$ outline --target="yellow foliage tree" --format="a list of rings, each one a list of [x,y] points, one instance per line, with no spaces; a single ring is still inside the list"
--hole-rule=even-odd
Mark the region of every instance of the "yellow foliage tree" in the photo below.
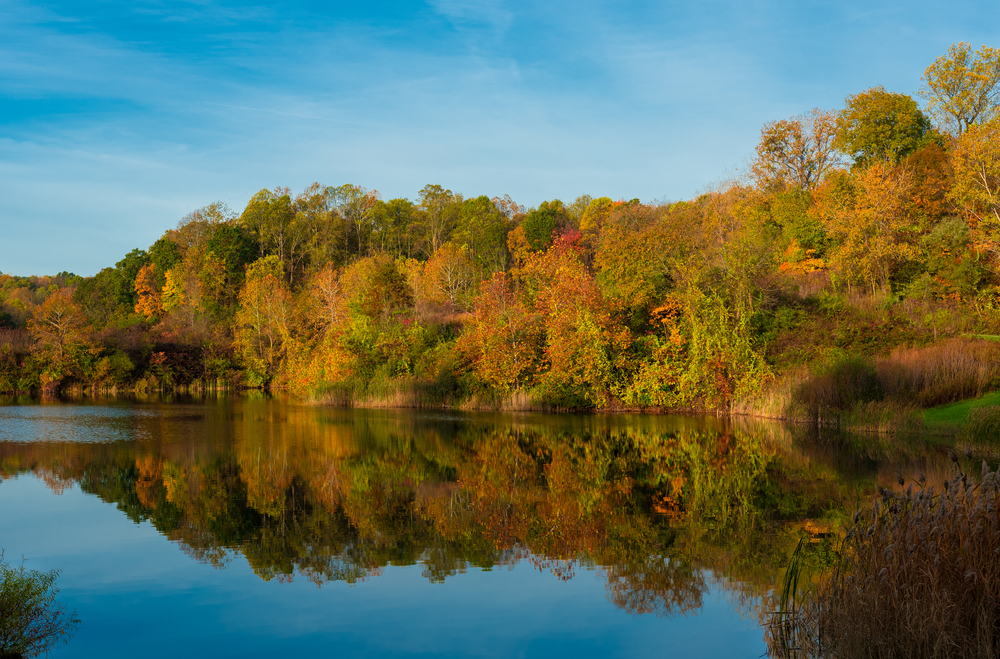
[[[288,338],[292,311],[292,300],[283,276],[283,267],[277,257],[272,255],[258,260],[247,267],[246,280],[239,294],[239,309],[234,318],[234,343],[241,357],[251,374],[251,383],[264,384],[273,373],[281,358],[285,342]]]
[[[472,303],[474,287],[477,282],[476,269],[472,256],[467,248],[457,246],[452,243],[445,243],[434,254],[426,264],[424,271],[424,280],[429,290],[425,292],[432,301],[447,305],[459,311],[467,311]]]
[[[958,205],[971,224],[976,241],[980,249],[1000,259],[1000,117],[983,124],[970,126],[956,143],[952,158],[954,183],[948,197]]]
[[[996,116],[1000,94],[1000,49],[982,47],[973,54],[970,44],[965,42],[951,45],[947,54],[940,57],[926,69],[923,78],[925,85],[920,93],[927,100],[928,110],[938,121],[942,128],[957,136],[961,135],[977,122],[985,122]]]
[[[876,163],[866,169],[843,175],[818,196],[818,208],[824,219],[827,229],[838,241],[839,245],[833,255],[843,272],[864,282],[872,293],[888,290],[890,278],[900,264],[918,255],[911,241],[916,227],[911,215],[910,193],[912,189],[912,176],[904,168],[891,166],[886,163]]]
[[[186,300],[182,276],[180,276],[177,269],[170,269],[165,274],[165,282],[162,290],[161,299],[161,303],[164,310],[168,312],[183,305]]]

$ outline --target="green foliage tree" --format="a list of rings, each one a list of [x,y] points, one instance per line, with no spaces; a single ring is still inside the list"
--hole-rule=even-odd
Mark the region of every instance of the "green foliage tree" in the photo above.
[[[157,287],[162,288],[165,280],[165,273],[176,266],[182,259],[178,245],[165,236],[159,239],[147,250],[156,273],[157,279]]]
[[[534,251],[544,251],[553,241],[555,232],[559,229],[566,228],[570,223],[570,216],[562,202],[558,200],[544,201],[535,209],[529,211],[521,223],[525,236],[530,247]]]
[[[116,263],[114,283],[116,307],[126,310],[126,314],[132,311],[138,301],[138,296],[135,289],[135,281],[141,269],[152,262],[148,253],[144,250],[137,248],[128,253],[122,260]]]
[[[81,622],[74,611],[68,613],[63,605],[56,601],[59,590],[55,585],[59,571],[40,572],[26,569],[23,564],[14,568],[3,560],[3,553],[0,549],[0,657],[32,657],[47,653],[59,643],[67,643]]]
[[[76,288],[73,294],[75,301],[81,306],[90,322],[96,327],[103,327],[111,323],[119,309],[117,296],[118,286],[117,276],[113,268],[104,268],[92,277],[85,278]]]
[[[259,247],[253,237],[242,227],[236,224],[227,222],[216,225],[207,243],[208,250],[222,266],[222,281],[218,283],[224,292],[225,300],[229,301],[233,300],[243,284],[246,267],[254,261],[254,256]]]
[[[373,229],[374,211],[380,198],[377,190],[368,190],[360,185],[346,184],[333,189],[330,193],[337,211],[353,229],[357,255],[366,256],[370,254],[370,240]]]
[[[304,233],[306,259],[313,271],[321,269],[328,263],[341,264],[346,261],[351,253],[358,249],[355,243],[352,248],[351,226],[338,208],[338,188],[313,183],[296,198],[294,204],[296,219]]]
[[[877,86],[846,98],[844,109],[837,115],[835,146],[853,159],[855,167],[865,167],[876,162],[887,162],[895,165],[928,142],[931,125],[930,120],[920,111],[915,100],[906,94],[888,92],[881,86]]]
[[[417,206],[407,199],[392,199],[388,201],[378,200],[373,211],[373,238],[380,251],[410,258],[421,252],[423,238],[417,220]]]
[[[506,244],[506,237],[508,229],[508,221],[504,215],[487,196],[473,197],[462,202],[456,227],[452,237],[452,241],[469,249],[476,263],[484,273],[490,273],[505,269],[508,263],[508,254]]]
[[[428,243],[427,252],[429,256],[448,240],[457,223],[462,200],[461,196],[455,194],[439,185],[428,184],[419,191],[419,207],[422,213],[422,218]]]

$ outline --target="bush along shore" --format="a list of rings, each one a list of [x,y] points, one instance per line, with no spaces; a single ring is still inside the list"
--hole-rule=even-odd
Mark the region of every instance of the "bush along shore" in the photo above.
[[[547,200],[529,209],[507,196],[467,196],[430,184],[410,198],[383,199],[379,193],[354,184],[261,190],[238,213],[217,202],[193,211],[146,249],[136,249],[90,278],[64,272],[44,278],[0,274],[0,392],[195,391],[248,388],[283,390],[320,403],[342,405],[564,410],[680,410],[759,415],[875,432],[921,425],[932,409],[997,390],[995,336],[1000,330],[1000,230],[992,219],[1000,213],[1000,156],[992,147],[1000,137],[1000,118],[954,124],[946,111],[948,93],[981,84],[980,77],[959,75],[973,61],[986,66],[1000,54],[958,43],[924,71],[928,106],[878,86],[848,96],[839,110],[818,110],[765,124],[748,172],[687,201],[649,203],[583,195],[570,202]]]

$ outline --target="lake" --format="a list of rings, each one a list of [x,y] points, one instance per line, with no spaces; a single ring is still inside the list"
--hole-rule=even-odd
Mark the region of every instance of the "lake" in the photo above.
[[[765,654],[764,627],[789,556],[801,537],[807,544],[806,561],[815,575],[831,564],[846,520],[876,489],[925,473],[931,483],[950,474],[946,455],[900,441],[851,436],[771,423],[676,416],[489,414],[443,411],[330,409],[251,395],[73,401],[1,400],[0,408],[0,545],[7,561],[43,571],[59,568],[60,599],[83,620],[77,633],[54,657],[163,656],[261,657],[310,655],[413,657],[760,657]]]

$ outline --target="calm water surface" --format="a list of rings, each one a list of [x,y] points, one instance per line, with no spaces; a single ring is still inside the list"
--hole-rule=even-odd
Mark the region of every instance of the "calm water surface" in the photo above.
[[[809,539],[809,562],[818,572],[831,562],[843,520],[880,484],[890,486],[898,476],[924,470],[932,481],[948,473],[943,455],[901,450],[866,438],[816,437],[799,428],[676,417],[503,415],[323,409],[263,397],[65,403],[9,400],[0,407],[0,541],[8,561],[24,558],[31,569],[62,569],[60,598],[83,619],[79,632],[54,657],[198,655],[220,657],[322,656],[645,657],[761,657],[770,595],[799,537]]]

